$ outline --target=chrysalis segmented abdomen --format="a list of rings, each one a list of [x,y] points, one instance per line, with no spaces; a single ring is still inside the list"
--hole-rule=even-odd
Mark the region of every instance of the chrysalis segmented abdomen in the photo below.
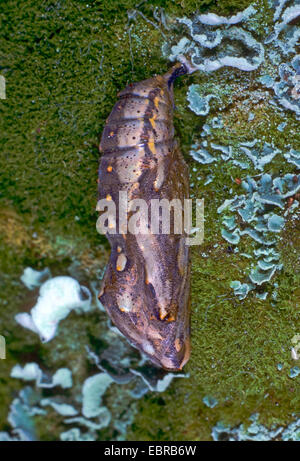
[[[162,234],[144,233],[136,234],[121,232],[117,212],[116,227],[118,234],[107,233],[111,246],[111,253],[99,298],[115,324],[131,343],[147,355],[156,364],[168,370],[180,370],[189,358],[190,339],[189,287],[190,281],[189,251],[183,234]],[[184,66],[177,65],[164,76],[157,76],[129,86],[119,94],[119,99],[108,118],[102,136],[100,147],[102,154],[99,172],[99,199],[113,200],[118,210],[119,202],[119,191],[127,192],[128,200],[144,199],[150,209],[150,202],[154,199],[180,200],[182,204],[189,194],[188,169],[180,152],[178,144],[174,138],[173,117],[173,81],[176,76],[185,73]]]

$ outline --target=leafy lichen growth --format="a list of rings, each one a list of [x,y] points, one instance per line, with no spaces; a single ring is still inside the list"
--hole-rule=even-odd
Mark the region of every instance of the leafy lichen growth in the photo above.
[[[74,395],[79,395],[85,378],[99,371],[87,361],[85,345],[90,344],[100,353],[110,345],[104,333],[107,329],[105,313],[97,312],[81,318],[72,313],[60,327],[60,335],[51,343],[41,344],[35,335],[16,327],[14,315],[35,305],[37,292],[28,293],[19,279],[25,267],[30,266],[38,270],[49,267],[53,276],[76,272],[81,284],[97,281],[107,259],[108,243],[95,231],[97,190],[98,146],[101,131],[120,90],[127,84],[167,70],[168,64],[161,54],[162,35],[172,38],[172,33],[163,26],[163,17],[190,16],[208,11],[226,16],[248,7],[251,1],[181,0],[143,2],[138,8],[134,0],[79,2],[74,0],[46,2],[10,0],[1,6],[1,73],[6,78],[7,100],[1,100],[0,132],[2,136],[0,218],[1,323],[0,330],[7,340],[7,360],[0,365],[0,429],[8,430],[7,416],[12,392],[17,393],[23,384],[10,377],[10,369],[17,363],[35,362],[48,369],[69,366],[74,372]],[[224,68],[209,76],[197,73],[183,78],[175,84],[175,129],[191,173],[192,194],[197,197],[205,197],[206,211],[205,243],[192,251],[192,357],[186,368],[189,378],[175,380],[163,394],[149,393],[133,403],[128,391],[119,386],[107,391],[106,402],[120,420],[119,428],[130,428],[127,438],[145,440],[210,440],[212,427],[220,420],[232,426],[247,422],[252,413],[259,412],[262,425],[284,424],[290,421],[299,397],[295,382],[288,375],[294,363],[290,356],[291,340],[299,323],[299,276],[294,248],[298,245],[297,223],[290,218],[282,231],[281,252],[283,270],[277,278],[277,300],[262,300],[251,295],[241,303],[234,295],[228,283],[248,269],[248,260],[239,255],[253,251],[253,241],[248,237],[242,238],[238,254],[221,236],[218,209],[230,191],[240,193],[238,180],[244,173],[238,165],[222,163],[212,172],[210,165],[200,165],[189,156],[190,146],[200,138],[205,121],[188,109],[186,95],[190,84],[197,84],[208,94],[213,91],[219,97],[210,101],[211,108],[208,121],[222,113],[224,128],[215,128],[213,132],[215,144],[237,147],[241,141],[249,141],[249,128],[260,143],[272,142],[281,150],[298,134],[294,114],[267,105],[266,97],[272,93],[258,82],[259,70],[249,74]],[[58,439],[60,433],[69,429],[50,408],[47,416],[36,416],[37,436],[43,440]],[[255,38],[260,41],[273,19],[267,1],[256,2],[261,19],[253,25]],[[271,174],[283,174],[292,170],[279,156],[272,161]],[[98,432],[99,439],[115,439],[120,432],[113,426]],[[214,396],[219,402],[213,409],[202,402],[206,395]],[[272,63],[266,61],[264,72],[274,74]],[[130,419],[126,420],[126,408],[131,408]],[[286,121],[283,133],[276,128]],[[249,111],[256,115],[249,121]]]

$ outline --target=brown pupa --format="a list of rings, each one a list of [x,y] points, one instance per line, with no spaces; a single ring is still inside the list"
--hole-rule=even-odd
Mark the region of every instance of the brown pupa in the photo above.
[[[186,244],[184,235],[176,234],[172,230],[170,234],[138,234],[124,233],[120,227],[118,212],[115,224],[116,233],[106,233],[112,249],[99,298],[113,322],[132,344],[148,356],[154,364],[169,370],[180,370],[188,360],[190,355],[190,309],[189,302],[190,280],[189,248]],[[169,72],[162,76],[158,75],[138,83],[131,84],[119,93],[119,99],[108,118],[102,136],[100,147],[102,153],[99,172],[99,199],[113,201],[119,209],[119,191],[127,192],[128,200],[143,199],[150,206],[151,199],[179,199],[182,203],[189,195],[189,176],[187,166],[181,154],[178,143],[174,138],[173,115],[173,83],[176,77],[189,72],[185,64],[178,63]]]

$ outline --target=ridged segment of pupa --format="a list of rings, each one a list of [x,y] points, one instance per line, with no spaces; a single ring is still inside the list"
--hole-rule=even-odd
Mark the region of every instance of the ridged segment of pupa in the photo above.
[[[120,234],[107,234],[111,247],[111,253],[100,293],[99,298],[114,323],[130,342],[144,353],[157,365],[170,370],[180,370],[190,357],[190,320],[189,297],[190,274],[189,251],[184,235],[174,234]],[[183,65],[176,65],[165,75],[157,76],[135,84],[131,84],[119,93],[119,99],[108,118],[102,136],[100,147],[102,154],[99,172],[99,199],[107,198],[114,201],[118,211],[119,191],[126,191],[129,199],[144,199],[150,208],[150,199],[180,199],[182,204],[189,194],[188,168],[180,152],[178,144],[174,138],[173,115],[173,81],[175,77],[187,72]],[[118,213],[116,224],[118,230]]]

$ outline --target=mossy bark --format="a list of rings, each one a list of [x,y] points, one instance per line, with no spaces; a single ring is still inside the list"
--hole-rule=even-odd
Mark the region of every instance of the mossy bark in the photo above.
[[[154,7],[164,8],[164,13],[174,17],[209,11],[224,15],[232,14],[248,6],[252,2],[229,0],[220,2],[207,0],[157,1],[141,5],[137,13],[135,0],[85,2],[77,1],[44,2],[8,0],[1,7],[1,75],[5,75],[7,99],[1,101],[0,131],[2,140],[1,167],[0,224],[1,303],[0,332],[7,340],[7,360],[0,363],[0,423],[3,430],[8,429],[7,416],[10,402],[23,384],[8,377],[13,364],[34,361],[45,367],[54,369],[70,365],[78,376],[78,385],[92,371],[86,361],[85,345],[97,340],[106,326],[106,314],[92,315],[83,319],[74,315],[64,321],[66,332],[47,345],[42,345],[34,334],[16,327],[14,314],[27,310],[35,303],[37,292],[29,293],[19,280],[25,267],[30,266],[39,269],[49,266],[54,276],[67,273],[76,262],[82,284],[97,279],[107,260],[108,244],[95,230],[97,193],[98,143],[105,121],[116,99],[117,92],[127,84],[167,70],[168,64],[161,56],[162,33],[169,34],[153,16]],[[221,69],[212,75],[195,75],[182,78],[175,86],[175,128],[186,160],[190,167],[193,196],[205,198],[206,208],[205,242],[192,250],[192,357],[186,368],[189,379],[176,379],[162,396],[151,392],[134,404],[135,418],[127,437],[132,440],[210,440],[212,427],[221,420],[233,426],[247,421],[251,413],[259,413],[261,423],[283,425],[290,421],[299,401],[299,386],[289,376],[289,368],[294,365],[289,353],[292,338],[299,327],[299,273],[295,268],[293,247],[299,247],[299,233],[294,222],[288,222],[283,234],[286,244],[282,244],[283,271],[277,276],[278,292],[276,303],[251,296],[241,302],[234,296],[229,284],[248,268],[245,260],[231,250],[220,234],[220,218],[217,211],[231,188],[239,189],[239,185],[231,180],[245,174],[236,166],[221,165],[212,182],[204,186],[205,179],[212,173],[209,165],[199,165],[188,155],[191,145],[201,132],[204,119],[193,114],[187,107],[186,95],[189,84],[196,83],[220,88],[220,101],[212,100],[210,118],[218,114],[220,105],[225,128],[214,132],[219,144],[233,144],[249,139],[248,104],[242,104],[244,97],[251,98],[257,88],[256,74],[229,69]],[[291,133],[296,133],[296,121],[291,113],[285,118],[275,108],[254,102],[249,105],[256,116],[250,126],[254,137],[275,143],[278,148],[284,148]],[[40,429],[40,438],[48,441],[52,430],[58,435],[61,429],[53,414],[50,418],[49,430]],[[255,33],[259,37],[271,16],[265,2],[257,2],[262,9],[262,22]],[[282,174],[289,169],[277,159],[272,165],[272,174]],[[202,400],[206,394],[218,399],[218,405],[213,409],[206,407]],[[281,134],[275,127],[285,119],[288,128]],[[240,249],[247,252],[253,245],[246,237]],[[115,431],[102,432],[102,438],[115,438]],[[277,363],[283,364],[283,370],[278,372]]]

